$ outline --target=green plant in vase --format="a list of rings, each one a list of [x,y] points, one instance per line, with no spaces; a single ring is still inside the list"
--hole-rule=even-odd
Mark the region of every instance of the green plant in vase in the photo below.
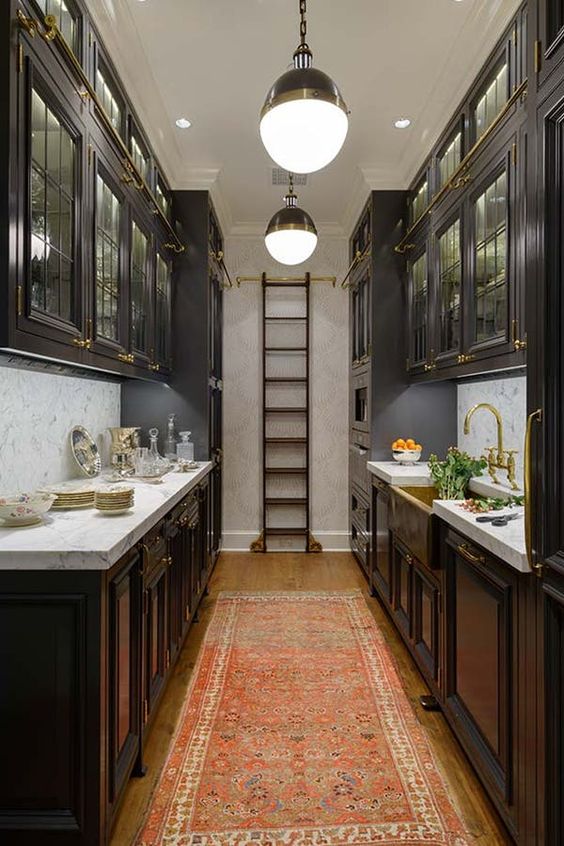
[[[455,447],[449,447],[445,460],[439,460],[437,456],[433,454],[429,457],[429,469],[440,499],[452,499],[461,500],[465,499],[468,486],[472,477],[482,475],[483,470],[487,467],[487,461],[482,457],[477,459]]]

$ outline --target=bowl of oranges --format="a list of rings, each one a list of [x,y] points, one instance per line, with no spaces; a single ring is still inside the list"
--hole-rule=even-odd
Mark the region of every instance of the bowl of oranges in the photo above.
[[[420,460],[423,447],[412,438],[403,439],[399,438],[393,442],[392,447],[393,459],[403,465],[414,464]]]

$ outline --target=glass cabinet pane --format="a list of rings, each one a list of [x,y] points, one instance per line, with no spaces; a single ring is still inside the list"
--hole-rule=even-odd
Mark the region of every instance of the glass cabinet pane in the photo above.
[[[427,207],[428,203],[428,181],[425,179],[415,194],[412,200],[411,211],[411,221],[414,222],[421,216]]]
[[[157,182],[156,189],[156,198],[160,209],[164,215],[168,218],[170,210],[170,204],[167,196],[163,190],[159,182]]]
[[[419,363],[425,361],[427,357],[427,324],[428,302],[428,284],[427,255],[425,251],[411,266],[412,304],[412,326],[411,330],[412,336],[412,363]]]
[[[34,88],[31,99],[31,160],[30,164],[31,202],[30,240],[31,298],[32,307],[69,322],[74,322],[74,218],[76,191],[76,142]]]
[[[462,132],[458,131],[442,153],[438,160],[439,174],[439,187],[443,187],[448,181],[461,162],[462,142]]]
[[[477,141],[492,123],[508,100],[508,64],[505,60],[497,69],[493,77],[487,84],[483,92],[477,102],[474,111],[475,136]]]
[[[102,177],[98,174],[96,184],[96,335],[116,342],[120,340],[119,326],[121,281],[120,276],[120,252],[121,206],[118,199]]]
[[[122,130],[122,112],[119,101],[113,90],[111,85],[108,80],[106,72],[99,66],[96,72],[96,92],[100,100],[106,114],[114,128],[121,134]]]
[[[480,342],[502,336],[506,333],[508,316],[507,309],[507,213],[508,209],[507,184],[507,174],[504,170],[476,199],[474,211],[475,233],[474,255],[475,277],[474,299],[475,313],[474,340]]]
[[[149,158],[145,153],[143,147],[133,134],[131,135],[130,144],[131,154],[135,165],[145,181],[147,181],[149,170]]]
[[[69,45],[75,54],[78,55],[79,49],[78,33],[79,29],[77,16],[68,6],[65,0],[37,0],[38,4],[45,15],[53,15],[56,19],[58,27],[65,40]]]
[[[148,331],[147,322],[149,309],[148,304],[149,295],[148,288],[148,239],[134,221],[132,227],[131,270],[130,314],[131,320],[131,347],[137,351],[146,353],[148,349]]]
[[[547,10],[547,27],[550,43],[555,40],[561,29],[564,28],[564,4],[563,0],[549,0],[546,2]]]
[[[155,339],[156,355],[157,361],[167,363],[170,356],[169,342],[170,334],[171,277],[169,264],[159,255],[157,255],[156,292],[156,305],[155,309],[156,325]]]
[[[460,298],[462,275],[460,232],[460,222],[458,218],[439,238],[439,309],[440,331],[440,352],[443,353],[459,349],[460,343]]]

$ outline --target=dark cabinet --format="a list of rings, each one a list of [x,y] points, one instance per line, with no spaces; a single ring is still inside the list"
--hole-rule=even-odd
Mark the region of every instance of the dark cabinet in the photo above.
[[[429,687],[439,699],[441,695],[441,649],[442,639],[440,627],[441,618],[442,586],[440,573],[433,572],[414,556],[401,540],[392,531],[390,546],[391,559],[390,586],[392,599],[391,612],[397,626]]]
[[[360,266],[351,276],[350,288],[351,294],[351,331],[352,361],[353,367],[366,364],[371,352],[371,315],[370,306],[371,272],[370,262],[365,259],[360,262]]]
[[[165,675],[170,662],[170,656],[168,626],[168,570],[171,560],[168,551],[165,536],[165,526],[162,522],[143,542],[143,577],[142,588],[143,606],[142,631],[143,727],[147,723],[152,715],[164,685]]]
[[[430,363],[433,368],[449,367],[456,363],[461,352],[463,337],[462,288],[463,284],[463,220],[460,206],[448,213],[445,220],[439,222],[433,235],[435,267],[435,298],[433,311],[434,321],[432,327],[432,341],[430,353]]]
[[[377,593],[387,607],[391,607],[392,597],[392,564],[391,537],[389,523],[389,490],[387,484],[375,479],[372,487],[373,541],[371,553],[371,576],[370,583],[372,591]]]
[[[427,372],[433,360],[434,352],[430,347],[429,340],[429,328],[431,320],[431,294],[429,278],[429,253],[427,241],[423,241],[414,250],[408,264],[408,299],[409,303],[408,356],[409,369],[414,373]]]
[[[118,573],[109,583],[109,713],[108,738],[110,771],[109,800],[112,805],[116,804],[129,777],[139,754],[141,733],[140,658],[141,650],[141,613],[140,554],[134,549],[118,567]]]
[[[563,70],[561,66],[564,58],[564,3],[560,0],[539,0],[535,3],[537,16],[537,39],[534,46],[537,83],[539,87],[543,87],[547,82],[558,81],[562,78]]]
[[[182,246],[170,221],[170,193],[154,163],[152,153],[138,129],[132,111],[94,31],[79,4],[42,1],[42,15],[28,17],[13,3],[7,4],[4,32],[12,39],[10,55],[16,56],[3,80],[10,140],[10,155],[6,152],[0,202],[6,231],[10,233],[3,255],[5,277],[9,280],[2,304],[3,317],[0,326],[0,347],[129,376],[164,380],[171,368],[171,250],[180,251]],[[76,46],[78,63],[70,62],[58,39],[35,37],[35,31],[43,31],[45,9],[50,9],[61,24],[63,38]]]
[[[515,833],[517,829],[516,791],[518,787],[517,752],[519,698],[518,693],[518,629],[519,619],[518,578],[515,571],[452,531],[447,530],[443,550],[445,574],[445,712],[457,735],[510,829]]]

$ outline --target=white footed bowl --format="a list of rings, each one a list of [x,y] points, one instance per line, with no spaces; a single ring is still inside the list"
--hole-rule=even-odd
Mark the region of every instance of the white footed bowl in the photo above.
[[[31,494],[23,493],[0,495],[0,518],[5,526],[23,526],[32,525],[41,522],[42,515],[50,509],[56,498],[56,494],[37,492]]]
[[[406,465],[417,463],[421,457],[421,450],[412,450],[405,449],[401,450],[393,450],[392,452],[394,460],[401,464]]]

